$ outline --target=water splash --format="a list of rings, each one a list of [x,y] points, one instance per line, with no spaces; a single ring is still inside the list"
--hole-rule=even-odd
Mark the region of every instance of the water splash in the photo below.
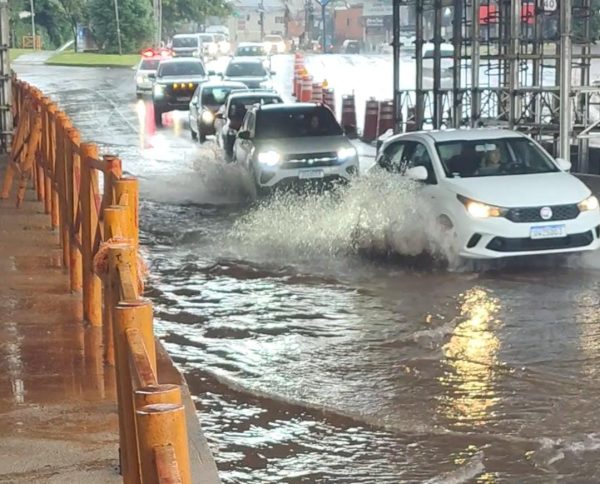
[[[359,253],[382,255],[398,254],[408,256],[417,256],[426,252],[435,257],[446,256],[444,235],[438,227],[434,216],[419,199],[419,185],[402,177],[383,173],[373,173],[368,176],[354,180],[350,185],[328,193],[280,193],[264,201],[235,224],[232,235],[248,246],[281,256],[288,255],[314,257],[344,256]]]

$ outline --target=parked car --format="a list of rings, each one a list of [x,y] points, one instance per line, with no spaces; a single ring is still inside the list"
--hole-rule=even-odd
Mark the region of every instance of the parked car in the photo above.
[[[282,54],[286,52],[286,45],[284,40],[281,35],[266,35],[264,37],[263,44],[265,49],[268,53],[277,54]]]
[[[230,93],[235,90],[249,90],[244,84],[239,82],[221,81],[209,81],[199,85],[190,102],[189,107],[189,123],[191,135],[193,139],[198,138],[201,143],[205,141],[207,135],[215,134],[215,116],[221,107],[225,104]]]
[[[234,57],[258,57],[265,58],[269,55],[262,43],[246,42],[239,43],[234,53]]]
[[[276,92],[268,90],[241,90],[231,92],[225,105],[221,108],[216,116],[215,123],[215,127],[217,138],[217,142],[225,152],[227,159],[231,159],[233,155],[233,146],[238,132],[243,122],[245,115],[250,108],[257,105],[266,105],[283,103],[283,100]]]
[[[257,194],[267,194],[275,188],[307,180],[321,182],[339,182],[348,181],[360,172],[357,151],[346,137],[330,109],[320,104],[303,103],[262,105],[248,110],[234,145],[234,159],[248,170],[256,186]]]
[[[597,199],[583,183],[567,172],[571,166],[568,161],[553,158],[534,140],[516,131],[487,129],[430,131],[393,136],[384,142],[377,158],[377,165],[385,170],[398,173],[421,183],[420,198],[425,206],[433,211],[439,225],[445,231],[455,253],[465,258],[481,259],[543,254],[567,253],[596,250],[600,247],[600,212]]]
[[[203,50],[202,40],[198,34],[177,34],[173,36],[171,44],[171,49],[175,57],[193,57],[202,58]]]
[[[165,60],[160,62],[155,78],[153,90],[153,99],[155,122],[156,126],[162,126],[162,114],[169,111],[176,110],[188,110],[190,101],[198,85],[208,79],[204,65],[202,61],[198,59],[188,58],[174,58],[176,59]]]
[[[242,82],[252,89],[261,88],[272,88],[271,74],[275,74],[266,68],[262,59],[253,57],[232,58],[224,73],[224,80]]]

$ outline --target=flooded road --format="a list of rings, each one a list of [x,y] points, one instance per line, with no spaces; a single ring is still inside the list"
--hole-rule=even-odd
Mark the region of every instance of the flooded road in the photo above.
[[[214,144],[194,145],[184,124],[175,115],[170,128],[146,134],[133,87],[133,70],[19,66],[20,75],[57,99],[81,130],[84,139],[98,142],[102,150],[121,156],[125,170],[140,177],[142,241],[151,270],[148,294],[156,304],[157,331],[187,378],[224,483],[283,482],[389,483],[408,482],[594,482],[600,480],[600,430],[598,370],[600,363],[599,294],[600,256],[504,265],[484,272],[452,271],[426,261],[398,257],[368,259],[356,252],[351,238],[361,212],[376,235],[373,244],[416,254],[423,246],[423,223],[412,216],[413,203],[409,187],[392,190],[362,179],[340,195],[303,198],[291,195],[260,203],[251,200],[243,171],[223,163]],[[275,70],[284,78],[291,61],[280,57]],[[382,60],[357,56],[355,63],[373,66]]]

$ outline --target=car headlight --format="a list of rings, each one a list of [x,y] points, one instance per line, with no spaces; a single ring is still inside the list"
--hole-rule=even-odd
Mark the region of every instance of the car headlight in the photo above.
[[[599,202],[596,196],[592,195],[587,198],[578,204],[578,207],[581,212],[595,210],[599,208]]]
[[[201,119],[204,124],[212,124],[214,120],[214,116],[212,112],[208,111],[203,111],[202,116],[201,114]]]
[[[262,164],[268,166],[273,166],[277,165],[280,161],[281,157],[280,153],[273,151],[269,151],[265,152],[258,153],[258,161]]]
[[[273,84],[271,80],[268,80],[260,82],[260,87],[264,89],[271,89],[273,86]]]
[[[472,217],[476,218],[480,218],[503,217],[506,213],[506,209],[470,199],[461,195],[457,195],[458,200],[464,205],[467,211]]]
[[[285,44],[283,43],[279,43],[278,46],[278,51],[281,53],[285,51]]]
[[[154,96],[159,97],[163,97],[164,95],[164,91],[165,89],[163,85],[157,84],[156,84],[153,89],[153,92]]]
[[[349,159],[355,157],[357,153],[355,149],[350,147],[346,147],[344,148],[340,148],[337,153],[337,156],[340,161],[344,161]]]
[[[147,80],[145,76],[139,75],[136,77],[136,81],[138,85],[143,83]]]
[[[265,50],[268,52],[271,50],[272,46],[270,42],[265,42],[264,45]]]
[[[193,56],[197,57],[201,57],[202,53],[202,51],[200,50],[196,50],[193,52]]]

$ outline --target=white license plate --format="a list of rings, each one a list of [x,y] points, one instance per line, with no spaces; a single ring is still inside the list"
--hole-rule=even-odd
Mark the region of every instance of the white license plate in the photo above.
[[[305,170],[300,172],[299,177],[301,179],[306,179],[323,178],[324,176],[324,171],[322,170]]]
[[[550,225],[544,226],[531,227],[530,232],[530,238],[533,239],[558,238],[566,236],[566,229],[565,225]]]
[[[191,98],[187,97],[178,97],[176,98],[178,102],[189,102]]]

